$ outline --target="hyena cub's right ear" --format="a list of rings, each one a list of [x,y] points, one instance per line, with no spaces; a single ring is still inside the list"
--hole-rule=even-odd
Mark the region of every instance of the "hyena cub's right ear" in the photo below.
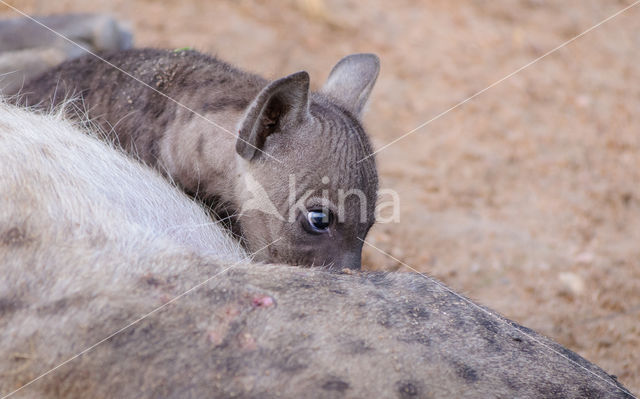
[[[309,104],[309,76],[307,72],[301,71],[277,80],[266,86],[257,96],[249,107],[240,125],[239,135],[236,144],[236,152],[246,160],[251,160],[263,150],[266,139],[271,134],[280,126],[286,123],[294,123],[301,122],[308,116]]]
[[[357,117],[360,117],[379,73],[380,65],[379,58],[373,54],[352,54],[341,59],[333,68],[327,81],[321,89],[322,93],[326,94]]]

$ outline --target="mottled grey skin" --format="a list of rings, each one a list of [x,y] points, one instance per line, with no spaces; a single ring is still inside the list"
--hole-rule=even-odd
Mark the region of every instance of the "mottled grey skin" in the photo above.
[[[308,73],[301,72],[270,82],[258,76],[241,71],[219,60],[191,50],[181,51],[143,49],[104,54],[106,60],[157,90],[152,90],[99,59],[89,56],[67,62],[37,78],[24,87],[22,100],[27,104],[48,107],[74,95],[81,97],[77,105],[82,109],[126,150],[165,173],[187,192],[212,205],[222,216],[234,215],[234,226],[252,253],[275,239],[279,241],[257,256],[257,260],[296,265],[324,265],[339,268],[360,269],[362,241],[373,223],[378,184],[377,173],[373,157],[360,161],[373,152],[359,119],[378,74],[379,64],[377,57],[370,54],[357,54],[346,57],[335,66],[327,82],[319,93],[310,93]],[[310,233],[306,227],[306,211],[324,206],[343,218],[336,218],[328,231],[321,234]],[[251,182],[259,183],[273,205],[269,207],[255,198]],[[362,199],[354,195],[347,196],[340,207],[340,189],[345,193],[354,189],[362,192]],[[169,97],[215,122],[218,127],[171,101]],[[293,177],[295,187],[290,195],[290,182]]]
[[[25,82],[41,74],[50,68],[70,59],[86,54],[86,51],[40,25],[40,23],[91,51],[123,50],[132,47],[132,34],[122,24],[110,16],[97,14],[64,14],[59,15],[40,17],[33,17],[36,21],[26,18],[0,19],[0,94],[14,94],[20,90]]]
[[[273,265],[257,266],[221,260],[215,253],[227,247],[222,229],[209,250],[200,247],[199,232],[209,237],[216,232],[200,222],[207,216],[151,171],[62,122],[1,105],[0,110],[0,160],[0,210],[0,396],[6,395],[202,282],[209,281],[17,392],[12,398],[300,398],[631,398],[617,381],[595,365],[541,335],[471,303],[430,279],[412,273],[338,273],[325,270]],[[163,227],[188,217],[195,223],[187,235]],[[148,214],[150,204],[163,212]]]

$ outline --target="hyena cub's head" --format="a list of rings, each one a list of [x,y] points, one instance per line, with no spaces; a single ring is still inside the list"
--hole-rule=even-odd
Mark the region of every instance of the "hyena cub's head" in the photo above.
[[[355,54],[343,58],[333,69],[327,81],[318,93],[309,92],[309,75],[305,72],[299,72],[275,81],[266,86],[253,101],[240,125],[236,146],[241,172],[237,196],[239,200],[239,222],[249,250],[256,253],[256,259],[269,262],[357,269],[361,266],[362,241],[373,223],[378,184],[378,178],[370,144],[361,124],[360,117],[379,72],[379,59],[373,54]]]

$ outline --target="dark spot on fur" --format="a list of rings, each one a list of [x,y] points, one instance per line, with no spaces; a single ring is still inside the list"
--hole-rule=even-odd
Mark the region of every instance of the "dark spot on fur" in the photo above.
[[[346,338],[340,343],[347,352],[349,354],[353,355],[366,353],[371,351],[374,349],[363,339],[352,339]]]
[[[143,277],[144,283],[155,288],[159,287],[159,286],[163,285],[164,282],[161,280],[151,275],[147,275]]]
[[[418,294],[423,294],[421,295],[427,294],[431,291],[433,284],[430,280],[424,279],[419,279],[415,281],[414,281],[410,284],[408,284],[408,287],[414,292]]]
[[[504,385],[513,391],[517,391],[521,389],[522,389],[522,385],[517,379],[512,377],[509,375],[504,375],[500,377],[500,378]]]
[[[430,314],[424,307],[414,301],[413,303],[409,303],[404,305],[405,311],[407,315],[411,317],[420,321],[426,321],[430,319]]]
[[[366,281],[371,282],[374,286],[379,287],[387,287],[391,284],[387,278],[386,274],[383,272],[373,272],[375,273],[370,273],[366,275]]]
[[[579,356],[579,355],[572,351],[563,347],[559,347],[561,348],[558,348],[560,352],[573,362],[579,364],[585,364],[584,359]]]
[[[475,319],[470,322],[471,326],[463,324],[457,327],[462,329],[473,328],[477,329],[479,334],[486,342],[488,346],[490,346],[492,351],[499,351],[503,349],[504,339],[500,338],[500,334],[506,329],[500,325],[500,321],[495,319],[496,318],[483,312],[481,313],[476,313]],[[512,336],[518,336],[520,335],[516,330]]]
[[[500,328],[497,323],[495,319],[490,316],[486,314],[482,313],[477,315],[476,320],[477,322],[488,331],[493,334],[498,334],[500,330]]]
[[[522,331],[523,333],[527,335],[536,336],[537,334],[535,331],[527,327],[521,325],[515,322],[511,321],[507,321],[509,325],[513,327],[518,330]]]
[[[344,296],[348,294],[349,293],[345,290],[334,288],[335,289],[330,289],[330,293],[331,292],[338,295]]]
[[[565,391],[562,385],[549,382],[546,383],[542,381],[537,385],[537,389],[539,393],[539,397],[544,398],[564,399],[568,397],[567,396]]]
[[[347,382],[346,382],[334,377],[329,377],[327,381],[323,383],[322,388],[322,389],[326,390],[335,391],[343,393],[344,392],[351,387],[350,386]]]
[[[71,305],[72,300],[68,298],[62,298],[38,307],[37,310],[38,314],[59,314]]]
[[[318,288],[305,279],[300,277],[294,277],[288,282],[287,286],[291,287],[293,289],[309,289]]]
[[[7,246],[19,247],[27,244],[32,240],[29,238],[24,230],[17,227],[13,227],[0,235],[0,242]]]
[[[592,386],[584,386],[580,387],[580,397],[589,398],[589,399],[604,398],[608,396],[603,392],[603,391]]]
[[[423,333],[418,331],[414,331],[407,334],[401,336],[396,339],[401,342],[410,343],[416,343],[420,344],[424,346],[430,346],[431,342],[430,337]]]
[[[407,398],[413,398],[418,396],[420,392],[419,391],[417,385],[414,381],[404,380],[398,381],[395,385],[400,398],[404,399]]]
[[[39,306],[36,309],[37,313],[41,315],[52,315],[63,314],[69,312],[69,308],[73,307],[80,308],[84,307],[91,299],[85,295],[75,295],[73,296],[67,296]]]
[[[312,356],[310,350],[305,349],[301,349],[296,351],[285,354],[284,355],[280,353],[276,356],[276,360],[272,366],[284,372],[289,373],[295,374],[300,372],[308,368],[310,360]]]
[[[10,314],[20,309],[24,305],[20,301],[6,297],[2,297],[0,300],[0,317],[8,316]]]
[[[225,352],[227,355],[218,359],[216,370],[221,371],[227,375],[235,375],[239,373],[242,369],[246,363],[245,357],[241,355],[228,354],[230,352]]]
[[[457,362],[453,362],[453,366],[455,370],[457,375],[461,377],[465,382],[470,383],[474,383],[478,381],[478,376],[476,370],[465,364]]]
[[[153,342],[158,342],[167,332],[162,320],[157,320],[148,318],[134,324],[114,335],[104,342],[116,349],[126,352],[134,352],[139,356],[151,356],[158,350]],[[189,314],[184,314],[181,318],[180,325],[188,325]],[[133,321],[135,316],[131,314],[127,316],[128,322]],[[123,319],[123,315],[118,315],[118,319]]]

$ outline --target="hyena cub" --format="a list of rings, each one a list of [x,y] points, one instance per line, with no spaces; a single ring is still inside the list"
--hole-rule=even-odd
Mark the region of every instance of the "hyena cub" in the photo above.
[[[379,59],[373,54],[354,54],[340,60],[319,92],[309,92],[309,74],[303,71],[272,81],[239,70],[219,60],[192,50],[176,51],[149,49],[136,49],[105,54],[103,60],[89,56],[66,62],[30,82],[22,92],[27,104],[48,107],[75,95],[91,117],[125,149],[165,173],[187,192],[208,203],[220,205],[234,218],[235,224],[250,253],[270,245],[256,256],[258,261],[299,265],[322,265],[339,268],[360,269],[362,242],[373,222],[378,180],[370,143],[359,119],[379,73]]]

